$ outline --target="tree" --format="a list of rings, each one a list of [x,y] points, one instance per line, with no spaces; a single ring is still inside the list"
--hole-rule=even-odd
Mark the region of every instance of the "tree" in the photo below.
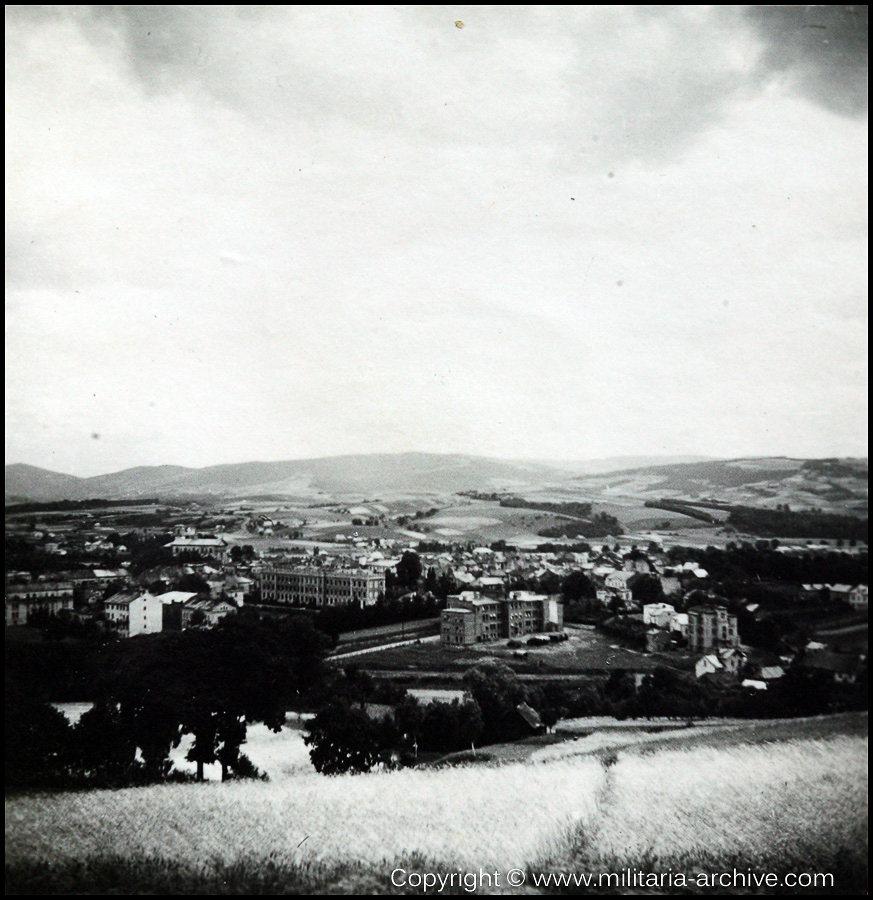
[[[252,545],[235,545],[230,548],[229,555],[231,562],[238,563],[254,559],[256,555]]]
[[[449,595],[454,594],[457,590],[457,584],[452,569],[448,569],[440,575],[438,587],[437,591],[435,592],[440,599],[445,600]]]
[[[413,551],[405,551],[402,556],[396,567],[397,581],[398,585],[409,590],[414,590],[417,586],[422,573],[422,565],[418,554]]]
[[[402,745],[411,750],[414,758],[417,758],[420,747],[420,739],[422,735],[422,727],[424,719],[424,709],[417,699],[407,694],[404,698],[395,708],[394,717]]]
[[[7,787],[30,787],[50,783],[62,783],[65,771],[65,752],[69,739],[69,725],[63,713],[24,690],[10,684],[7,678],[5,697],[5,782]]]
[[[648,574],[639,574],[630,579],[629,585],[634,600],[643,605],[653,603],[661,602],[664,598],[664,594],[660,579],[656,576]]]
[[[475,744],[483,730],[484,724],[480,708],[475,701],[467,700],[462,702],[455,700],[450,703],[435,702],[427,704],[423,710],[420,727],[422,749],[441,752],[452,752],[469,748]]]
[[[398,742],[398,733],[390,719],[375,722],[362,708],[353,706],[339,699],[324,707],[307,724],[307,733],[304,737],[305,744],[310,747],[310,759],[318,772],[326,775],[366,773],[379,764],[390,764],[394,747]]]
[[[247,723],[258,721],[277,732],[282,726],[286,709],[320,682],[328,639],[307,620],[284,620],[273,624],[259,619],[256,614],[239,614],[224,618],[217,627],[208,631],[194,630],[139,637],[121,644],[108,668],[103,688],[105,702],[116,704],[143,755],[149,779],[159,780],[169,772],[169,751],[185,732],[195,736],[188,758],[197,764],[198,776],[202,778],[204,765],[219,760],[226,778],[239,756],[239,747],[245,741]]]
[[[117,706],[109,703],[98,703],[83,714],[72,730],[71,764],[84,780],[106,786],[127,785],[138,778],[141,767],[136,758],[137,746],[131,731],[124,722]]]
[[[464,674],[464,684],[479,707],[484,724],[483,737],[486,742],[496,742],[502,740],[510,740],[518,736],[519,730],[517,706],[526,700],[525,689],[515,672],[507,666],[497,663],[487,662],[474,667]]]
[[[558,574],[548,570],[539,580],[537,586],[538,592],[549,594],[556,594],[560,592],[562,588],[562,580]]]
[[[192,593],[199,593],[210,594],[210,586],[202,576],[195,574],[184,574],[177,582],[174,590]]]
[[[561,583],[561,592],[565,601],[569,603],[596,597],[596,589],[594,585],[582,570],[570,572]]]

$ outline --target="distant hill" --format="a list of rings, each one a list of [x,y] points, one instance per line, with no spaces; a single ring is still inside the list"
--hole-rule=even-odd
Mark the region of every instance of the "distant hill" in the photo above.
[[[513,462],[455,454],[404,453],[333,457],[291,461],[230,464],[197,469],[174,466],[140,467],[101,476],[78,478],[24,465],[6,466],[6,501],[67,499],[159,497],[199,495],[235,496],[257,494],[281,494],[304,497],[323,494],[336,495],[363,494],[369,496],[426,493],[450,493],[469,490],[516,490],[567,476],[559,470],[535,463]]]
[[[5,492],[7,504],[11,499],[48,500],[73,499],[80,498],[79,490],[82,479],[72,476],[24,464],[16,464],[5,466]]]
[[[836,512],[867,512],[868,460],[855,458],[810,460],[774,457],[727,460],[717,460],[646,467],[608,473],[577,476],[574,480],[580,488],[606,496],[637,497],[643,499],[663,498],[693,500],[714,500],[727,503],[766,507],[787,504],[793,508],[816,508]]]
[[[793,508],[820,508],[826,511],[867,512],[867,459],[800,460],[783,457],[682,462],[628,468],[625,463],[640,458],[617,458],[617,468],[604,473],[601,468],[609,460],[592,460],[589,474],[579,474],[585,463],[557,463],[510,461],[459,454],[404,453],[332,457],[289,461],[230,464],[196,469],[177,466],[140,467],[89,478],[78,478],[26,465],[6,466],[6,502],[102,499],[172,498],[202,496],[231,497],[278,495],[325,500],[348,497],[389,498],[407,495],[446,494],[468,491],[519,493],[553,491],[603,502],[619,498],[704,500],[767,507],[788,503]]]
[[[594,474],[613,473],[621,471],[649,467],[716,461],[713,457],[691,456],[621,456],[601,458],[586,460],[536,460],[541,464],[580,474]]]

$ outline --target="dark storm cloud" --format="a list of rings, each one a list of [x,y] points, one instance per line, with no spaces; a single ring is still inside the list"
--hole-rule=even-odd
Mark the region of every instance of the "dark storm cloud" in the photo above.
[[[747,17],[768,44],[762,63],[765,71],[790,73],[796,75],[798,88],[803,95],[837,113],[847,115],[861,115],[867,110],[868,46],[868,11],[866,6],[754,6],[747,9]]]

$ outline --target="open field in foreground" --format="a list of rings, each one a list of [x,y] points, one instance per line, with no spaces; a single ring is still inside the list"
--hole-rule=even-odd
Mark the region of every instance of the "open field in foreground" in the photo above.
[[[738,743],[737,730],[724,745],[700,746],[678,742],[642,753],[618,749],[606,759],[591,755],[552,760],[323,778],[312,775],[272,782],[158,786],[128,790],[21,796],[6,800],[6,892],[223,893],[403,893],[389,881],[394,868],[438,872],[523,869],[530,878],[544,871],[616,871],[631,867],[653,872],[716,870],[797,871],[834,873],[837,887],[853,893],[866,890],[867,812],[867,736],[850,733],[867,727],[865,717],[836,719],[829,735],[825,723],[796,723],[792,740],[752,730],[750,743]]]

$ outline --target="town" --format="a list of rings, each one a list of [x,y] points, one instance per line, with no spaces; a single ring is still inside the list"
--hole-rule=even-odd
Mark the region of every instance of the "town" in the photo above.
[[[383,504],[283,506],[264,502],[240,502],[233,506],[207,502],[105,501],[95,504],[46,504],[44,509],[7,507],[6,641],[52,622],[96,629],[110,640],[214,627],[223,619],[245,611],[273,618],[309,618],[333,640],[332,659],[368,670],[382,685],[393,683],[451,689],[464,670],[481,661],[498,661],[524,677],[546,683],[549,679],[626,674],[637,682],[658,668],[750,695],[771,690],[790,671],[804,671],[844,685],[865,681],[867,658],[867,546],[861,539],[776,540],[709,530],[710,545],[662,531],[583,540],[567,537],[531,542],[450,540],[425,524],[440,521],[441,508],[394,512]],[[450,499],[467,504],[474,525],[495,508],[526,512],[533,505],[477,496]]]

